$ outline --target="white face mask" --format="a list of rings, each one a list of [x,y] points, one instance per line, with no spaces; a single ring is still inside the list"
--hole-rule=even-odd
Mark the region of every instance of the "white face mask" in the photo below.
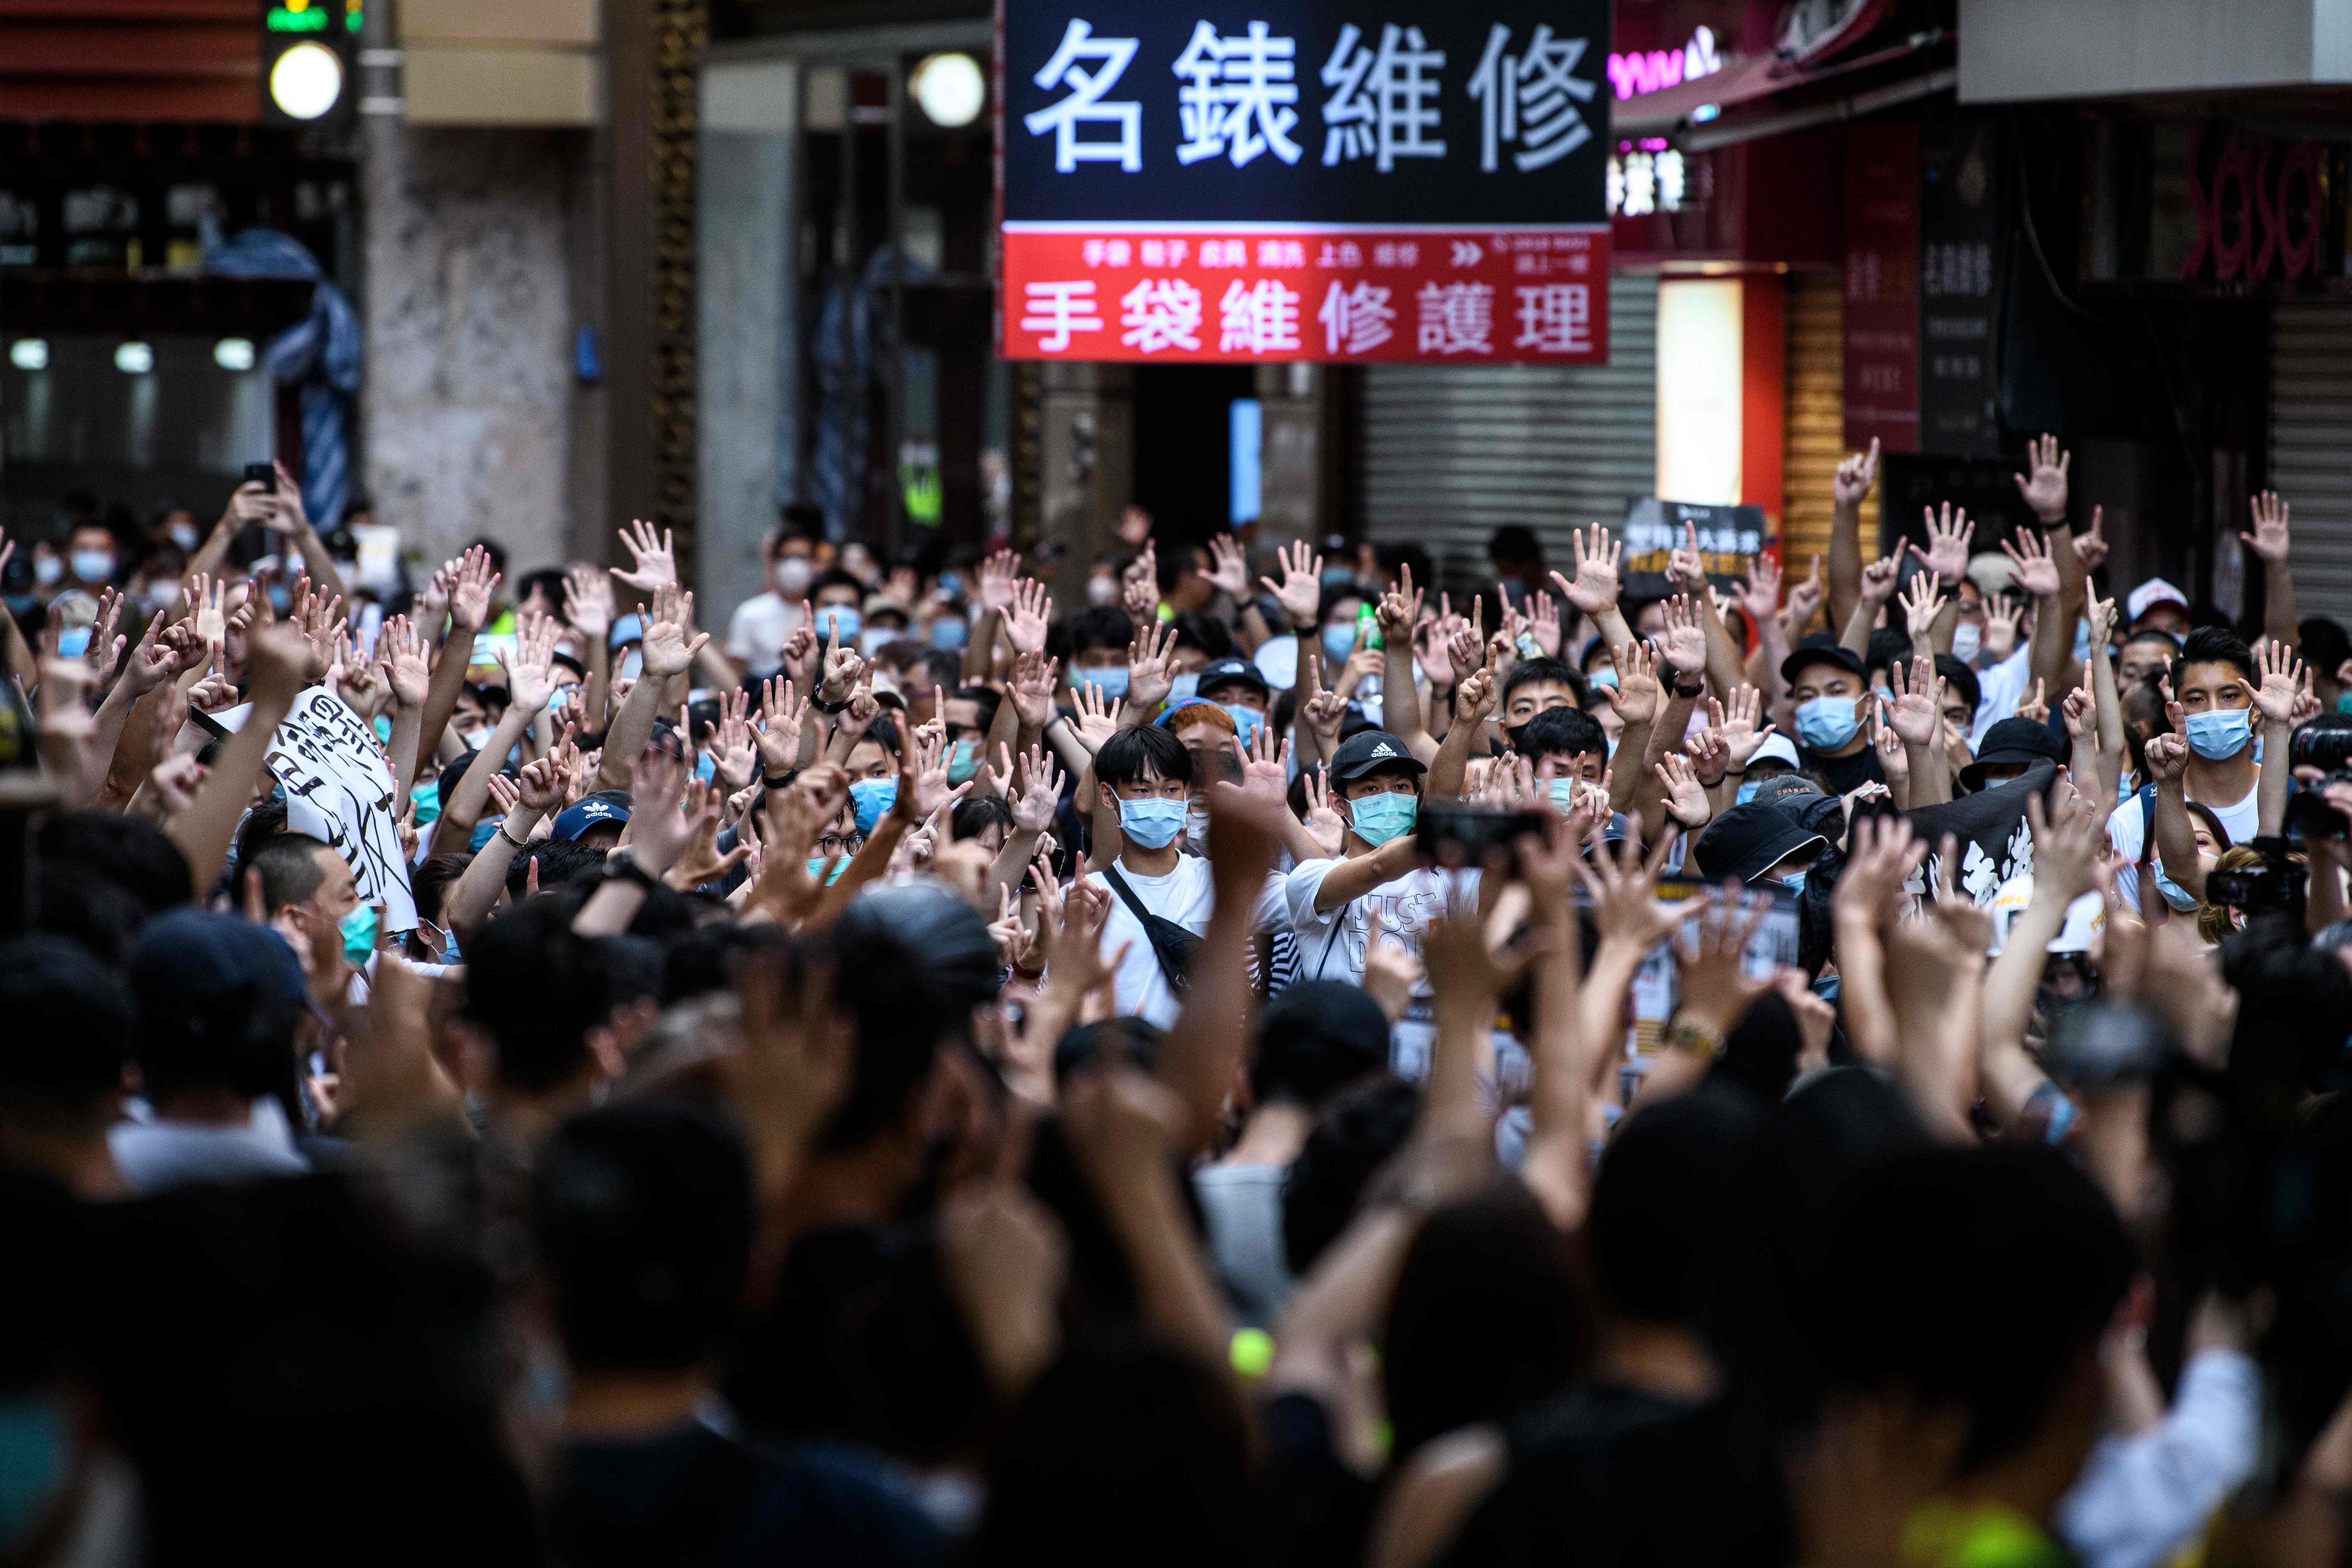
[[[774,578],[778,591],[786,597],[796,597],[804,594],[814,575],[813,563],[805,557],[785,556],[777,560],[774,570]]]
[[[1964,663],[1971,663],[1980,651],[1981,628],[1976,625],[1963,622],[1955,628],[1951,651],[1953,656]]]
[[[1104,605],[1117,603],[1119,596],[1119,584],[1116,578],[1108,575],[1096,575],[1089,578],[1087,585],[1087,595],[1090,605]]]

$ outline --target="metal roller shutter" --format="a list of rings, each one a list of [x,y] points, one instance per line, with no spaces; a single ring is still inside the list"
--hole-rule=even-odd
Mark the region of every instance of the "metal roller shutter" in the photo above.
[[[1536,531],[1549,563],[1567,570],[1572,558],[1569,531],[1596,521],[1618,526],[1631,500],[1652,493],[1655,480],[1655,274],[1618,273],[1611,278],[1611,363],[1604,367],[1526,365],[1365,366],[1358,458],[1367,536],[1377,543],[1419,543],[1436,559],[1443,583],[1472,588],[1487,575],[1486,542],[1496,528],[1517,522]]]
[[[1836,273],[1796,273],[1788,279],[1786,325],[1786,388],[1782,518],[1783,559],[1793,576],[1804,576],[1814,555],[1827,556],[1832,522],[1833,479],[1844,453],[1843,425],[1843,278]],[[1877,491],[1864,504],[1861,532],[1864,540],[1875,539]]]
[[[2280,303],[2273,314],[2271,483],[2293,508],[2293,574],[2299,614],[2326,616],[2352,626],[2352,305],[2330,301]]]

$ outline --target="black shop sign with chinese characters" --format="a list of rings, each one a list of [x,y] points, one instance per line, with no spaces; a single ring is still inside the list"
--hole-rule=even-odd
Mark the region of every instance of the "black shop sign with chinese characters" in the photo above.
[[[1350,0],[1296,0],[1240,9],[1079,0],[1003,0],[1000,95],[1003,344],[1008,358],[1236,363],[1258,360],[1604,363],[1607,357],[1610,5],[1603,0],[1502,0],[1471,13],[1435,9],[1419,17],[1358,9]]]

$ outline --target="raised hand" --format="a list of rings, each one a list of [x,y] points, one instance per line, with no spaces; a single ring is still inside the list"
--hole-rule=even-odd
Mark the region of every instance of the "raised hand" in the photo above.
[[[684,762],[665,747],[648,746],[630,763],[632,814],[626,835],[637,863],[655,877],[666,874],[684,855],[701,824],[688,818],[680,808],[690,779]]]
[[[2303,689],[2305,669],[2294,650],[2280,643],[2266,639],[2256,654],[2257,675],[2260,684],[2252,701],[2265,721],[2283,724],[2291,723]]]
[[[1206,544],[1213,563],[1210,571],[1194,570],[1192,576],[1207,583],[1216,591],[1237,602],[1248,598],[1248,574],[1244,552],[1239,542],[1229,532],[1211,535]]]
[[[1017,654],[1042,653],[1053,615],[1053,603],[1042,583],[1024,578],[1015,584],[1011,604],[1004,616],[1005,630]]]
[[[1628,724],[1646,724],[1655,718],[1662,692],[1656,674],[1656,660],[1646,644],[1637,638],[1633,644],[1612,649],[1619,682],[1611,699],[1621,718]]]
[[[1867,454],[1850,454],[1841,461],[1833,479],[1832,499],[1837,507],[1848,509],[1857,508],[1867,496],[1874,481],[1880,457],[1880,442],[1874,437]]]
[[[1906,615],[1908,635],[1915,644],[1928,637],[1935,622],[1948,601],[1948,596],[1939,592],[1940,584],[1937,573],[1931,569],[1915,574],[1910,588],[1898,596]]]
[[[1860,596],[1863,603],[1875,606],[1885,605],[1894,594],[1898,574],[1898,562],[1896,556],[1889,555],[1865,564],[1861,572]]]
[[[2018,584],[2038,600],[2056,597],[2060,588],[2059,572],[2047,542],[2037,534],[2021,530],[2012,539],[2002,541],[2000,547],[2015,567]]]
[[[1531,612],[1528,617],[1529,630],[1536,640],[1543,657],[1558,658],[1562,645],[1563,635],[1558,603],[1549,594],[1537,593],[1528,596]]]
[[[1376,616],[1384,639],[1389,646],[1407,647],[1422,614],[1423,595],[1412,588],[1410,564],[1400,567],[1398,585],[1383,593],[1379,599]]]
[[[1764,697],[1759,688],[1745,683],[1733,689],[1728,703],[1723,707],[1719,725],[1727,751],[1727,767],[1744,770],[1758,748],[1776,729],[1770,722],[1760,722]]]
[[[811,605],[803,599],[798,623],[786,638],[781,649],[782,673],[803,690],[814,691],[819,679],[819,650]]]
[[[1709,705],[1716,722],[1690,736],[1685,746],[1693,771],[1702,786],[1710,789],[1722,783],[1728,763],[1728,746],[1721,728],[1723,710],[1720,704],[1709,698]]]
[[[892,810],[915,823],[929,818],[948,804],[961,798],[973,787],[974,779],[950,788],[948,777],[947,748],[943,740],[918,740],[909,735],[903,714],[892,714],[900,737],[900,754],[906,761]]]
[[[688,784],[681,815],[690,830],[686,848],[665,875],[665,880],[672,887],[683,891],[723,879],[751,855],[751,845],[740,838],[735,847],[722,854],[716,847],[723,791],[697,779]]]
[[[758,743],[759,734],[749,720],[751,694],[740,688],[719,695],[720,716],[712,746],[715,773],[730,792],[748,788],[758,778],[761,759]]]
[[[1456,686],[1454,703],[1455,723],[1480,725],[1493,711],[1498,700],[1491,669],[1482,668],[1474,671]]]
[[[1888,717],[1889,724],[1906,745],[1927,747],[1937,734],[1944,681],[1934,674],[1933,661],[1925,658],[1915,658],[1911,663],[1908,681],[1899,660],[1889,668],[1891,700]]]
[[[609,635],[615,599],[608,574],[590,566],[571,567],[563,583],[563,615],[567,622],[584,637],[602,643]]]
[[[1864,817],[1849,825],[1849,859],[1832,896],[1832,919],[1839,924],[1854,921],[1876,928],[1891,923],[1898,915],[1904,885],[1927,855],[1927,844],[1915,838],[1910,822],[1899,817]]]
[[[1142,626],[1157,623],[1160,597],[1155,545],[1147,538],[1139,553],[1126,570],[1121,578],[1121,603],[1132,620]]]
[[[1619,571],[1623,547],[1622,542],[1613,542],[1606,527],[1596,523],[1588,531],[1570,530],[1576,574],[1572,581],[1555,571],[1549,574],[1570,604],[1586,616],[1596,616],[1615,605],[1619,593]]]
[[[1986,625],[1980,636],[1980,648],[1983,658],[1997,663],[2009,658],[2014,651],[2020,633],[2020,624],[2024,612],[2023,603],[2005,594],[1988,595],[1985,601]]]
[[[501,648],[496,656],[507,673],[511,706],[533,719],[544,709],[553,694],[552,660],[559,627],[553,617],[534,611],[518,618],[517,645],[511,652]],[[649,656],[651,639],[647,639]]]
[[[1129,650],[1129,687],[1126,700],[1146,712],[1155,710],[1172,688],[1175,629],[1172,624],[1161,627],[1149,622]]]
[[[191,575],[186,591],[195,636],[204,642],[218,646],[226,639],[226,624],[224,604],[227,585],[226,578],[210,578],[200,573]]]
[[[761,706],[761,725],[753,733],[764,774],[780,778],[797,765],[809,704],[805,698],[797,698],[794,684],[788,679],[771,677],[762,684]]]
[[[709,633],[697,634],[689,644],[686,634],[692,622],[693,594],[678,594],[673,589],[656,595],[656,607],[649,612],[642,603],[637,609],[643,629],[641,644],[642,674],[646,679],[664,679],[685,672],[691,665],[693,658],[709,640]]]
[[[1928,547],[1923,551],[1915,542],[1906,548],[1942,581],[1957,584],[1966,572],[1975,524],[1968,520],[1965,508],[1955,509],[1948,501],[1943,503],[1940,517],[1934,508],[1923,508],[1925,530],[1928,538]]]
[[[975,574],[974,597],[982,610],[1003,612],[1011,607],[1020,578],[1021,556],[1009,550],[1000,550],[991,554],[982,562]]]
[[[1685,594],[1703,591],[1706,584],[1703,554],[1700,551],[1696,522],[1685,520],[1686,543],[1670,550],[1665,576],[1670,586]]]
[[[2074,542],[2077,557],[2085,574],[2095,571],[2107,559],[2110,546],[2103,532],[2103,506],[2095,506],[2091,525],[2085,531],[2074,537]]]
[[[1311,627],[1317,620],[1321,593],[1320,576],[1325,562],[1304,542],[1297,542],[1276,554],[1282,575],[1279,584],[1273,577],[1261,577],[1260,582],[1274,594],[1293,628]]]
[[[1328,858],[1338,858],[1344,848],[1347,825],[1335,806],[1327,771],[1318,767],[1306,775],[1305,793],[1307,810],[1303,825],[1309,837]]]
[[[618,534],[621,544],[630,552],[635,563],[634,570],[614,569],[612,575],[643,594],[652,595],[661,588],[677,584],[672,531],[665,529],[658,537],[643,520],[635,520]]]
[[[1759,554],[1755,557],[1737,595],[1739,606],[1751,624],[1760,631],[1780,610],[1782,573],[1780,563],[1769,555]]]
[[[2066,692],[2062,704],[2063,720],[2071,738],[2077,740],[2090,738],[2095,741],[2097,726],[2094,670],[2089,660],[2085,659],[2081,684]]]
[[[1017,656],[1010,691],[1023,729],[1041,732],[1055,721],[1059,660],[1037,652],[1023,652]]]
[[[1695,917],[1681,926],[1675,945],[1680,998],[1677,1013],[1718,1037],[1728,1032],[1756,998],[1774,984],[1771,974],[1757,977],[1747,973],[1744,955],[1765,911],[1762,906],[1742,910],[1735,883],[1710,893]]]
[[[1091,754],[1118,730],[1118,702],[1106,698],[1098,685],[1083,679],[1075,691],[1076,715],[1074,724],[1082,744]]]
[[[1308,650],[1305,655],[1303,687],[1309,694],[1300,710],[1300,719],[1319,740],[1327,755],[1335,749],[1349,707],[1346,697],[1326,688],[1322,680],[1319,651]]]
[[[2045,816],[2040,795],[2028,797],[2027,816],[2034,845],[2034,876],[2036,891],[2070,903],[2097,885],[2097,875],[2106,845],[2105,824],[2098,810],[2079,796],[2053,819]]]
[[[1018,789],[1009,802],[1016,831],[1044,834],[1052,826],[1064,782],[1064,773],[1056,763],[1040,746],[1033,745],[1026,755],[1019,759]],[[1000,748],[1005,755],[1005,775],[1012,777],[1013,763],[1009,748]]]
[[[2160,733],[2149,738],[2144,749],[2146,765],[2151,780],[2160,783],[2178,783],[2182,779],[2189,755],[2185,738],[2177,733]]]
[[[407,616],[394,616],[385,622],[377,637],[377,656],[395,702],[403,708],[421,710],[429,689],[430,668],[430,647]]]
[[[121,671],[121,683],[128,696],[135,700],[173,675],[176,659],[172,649],[159,645],[158,637],[163,624],[163,616],[159,612],[144,628],[138,642],[130,651]]]
[[[1687,831],[1696,832],[1712,818],[1712,805],[1689,761],[1681,752],[1668,752],[1654,768],[1665,792],[1665,810],[1669,817]]]
[[[566,805],[561,767],[557,759],[551,754],[526,763],[519,773],[518,801],[522,809],[534,816],[546,816],[560,813]]]
[[[1664,607],[1667,628],[1658,642],[1666,663],[1683,676],[1695,676],[1704,671],[1706,661],[1706,635],[1696,605],[1687,594],[1665,601]]]
[[[2046,527],[2064,519],[2068,499],[2068,472],[2071,463],[2071,453],[2061,451],[2055,437],[2047,433],[2027,444],[2027,458],[2031,473],[2014,476],[2021,498]]]
[[[829,703],[845,700],[858,682],[864,669],[864,661],[855,647],[842,647],[839,616],[829,621],[823,663],[823,679],[816,693],[818,699]]]
[[[454,634],[470,637],[478,631],[488,619],[492,595],[502,576],[494,570],[488,551],[477,545],[461,556],[451,579],[449,612]]]
[[[2253,553],[2270,566],[2283,566],[2287,563],[2290,550],[2289,506],[2275,491],[2263,491],[2252,497],[2250,503],[2253,530],[2250,532],[2241,531],[2240,538]]]
[[[1810,623],[1824,600],[1826,590],[1822,576],[1821,557],[1817,552],[1811,559],[1810,574],[1808,578],[1789,588],[1784,614],[1784,630],[1791,641],[1801,629]]]
[[[1680,924],[1680,911],[1658,902],[1655,896],[1657,882],[1676,834],[1664,833],[1646,858],[1631,837],[1612,847],[1602,837],[1602,827],[1597,823],[1591,830],[1590,855],[1575,863],[1575,874],[1591,897],[1595,924],[1604,943],[1612,940],[1647,950]]]
[[[1878,704],[1874,703],[1867,711],[1866,725],[1869,743],[1890,786],[1908,782],[1907,754],[1901,739],[1890,725],[1885,722]]]

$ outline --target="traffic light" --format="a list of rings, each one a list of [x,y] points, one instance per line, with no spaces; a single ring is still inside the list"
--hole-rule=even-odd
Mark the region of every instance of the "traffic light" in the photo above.
[[[292,125],[346,124],[354,114],[359,88],[355,60],[363,19],[362,0],[265,0],[262,17],[261,108],[264,122]]]

